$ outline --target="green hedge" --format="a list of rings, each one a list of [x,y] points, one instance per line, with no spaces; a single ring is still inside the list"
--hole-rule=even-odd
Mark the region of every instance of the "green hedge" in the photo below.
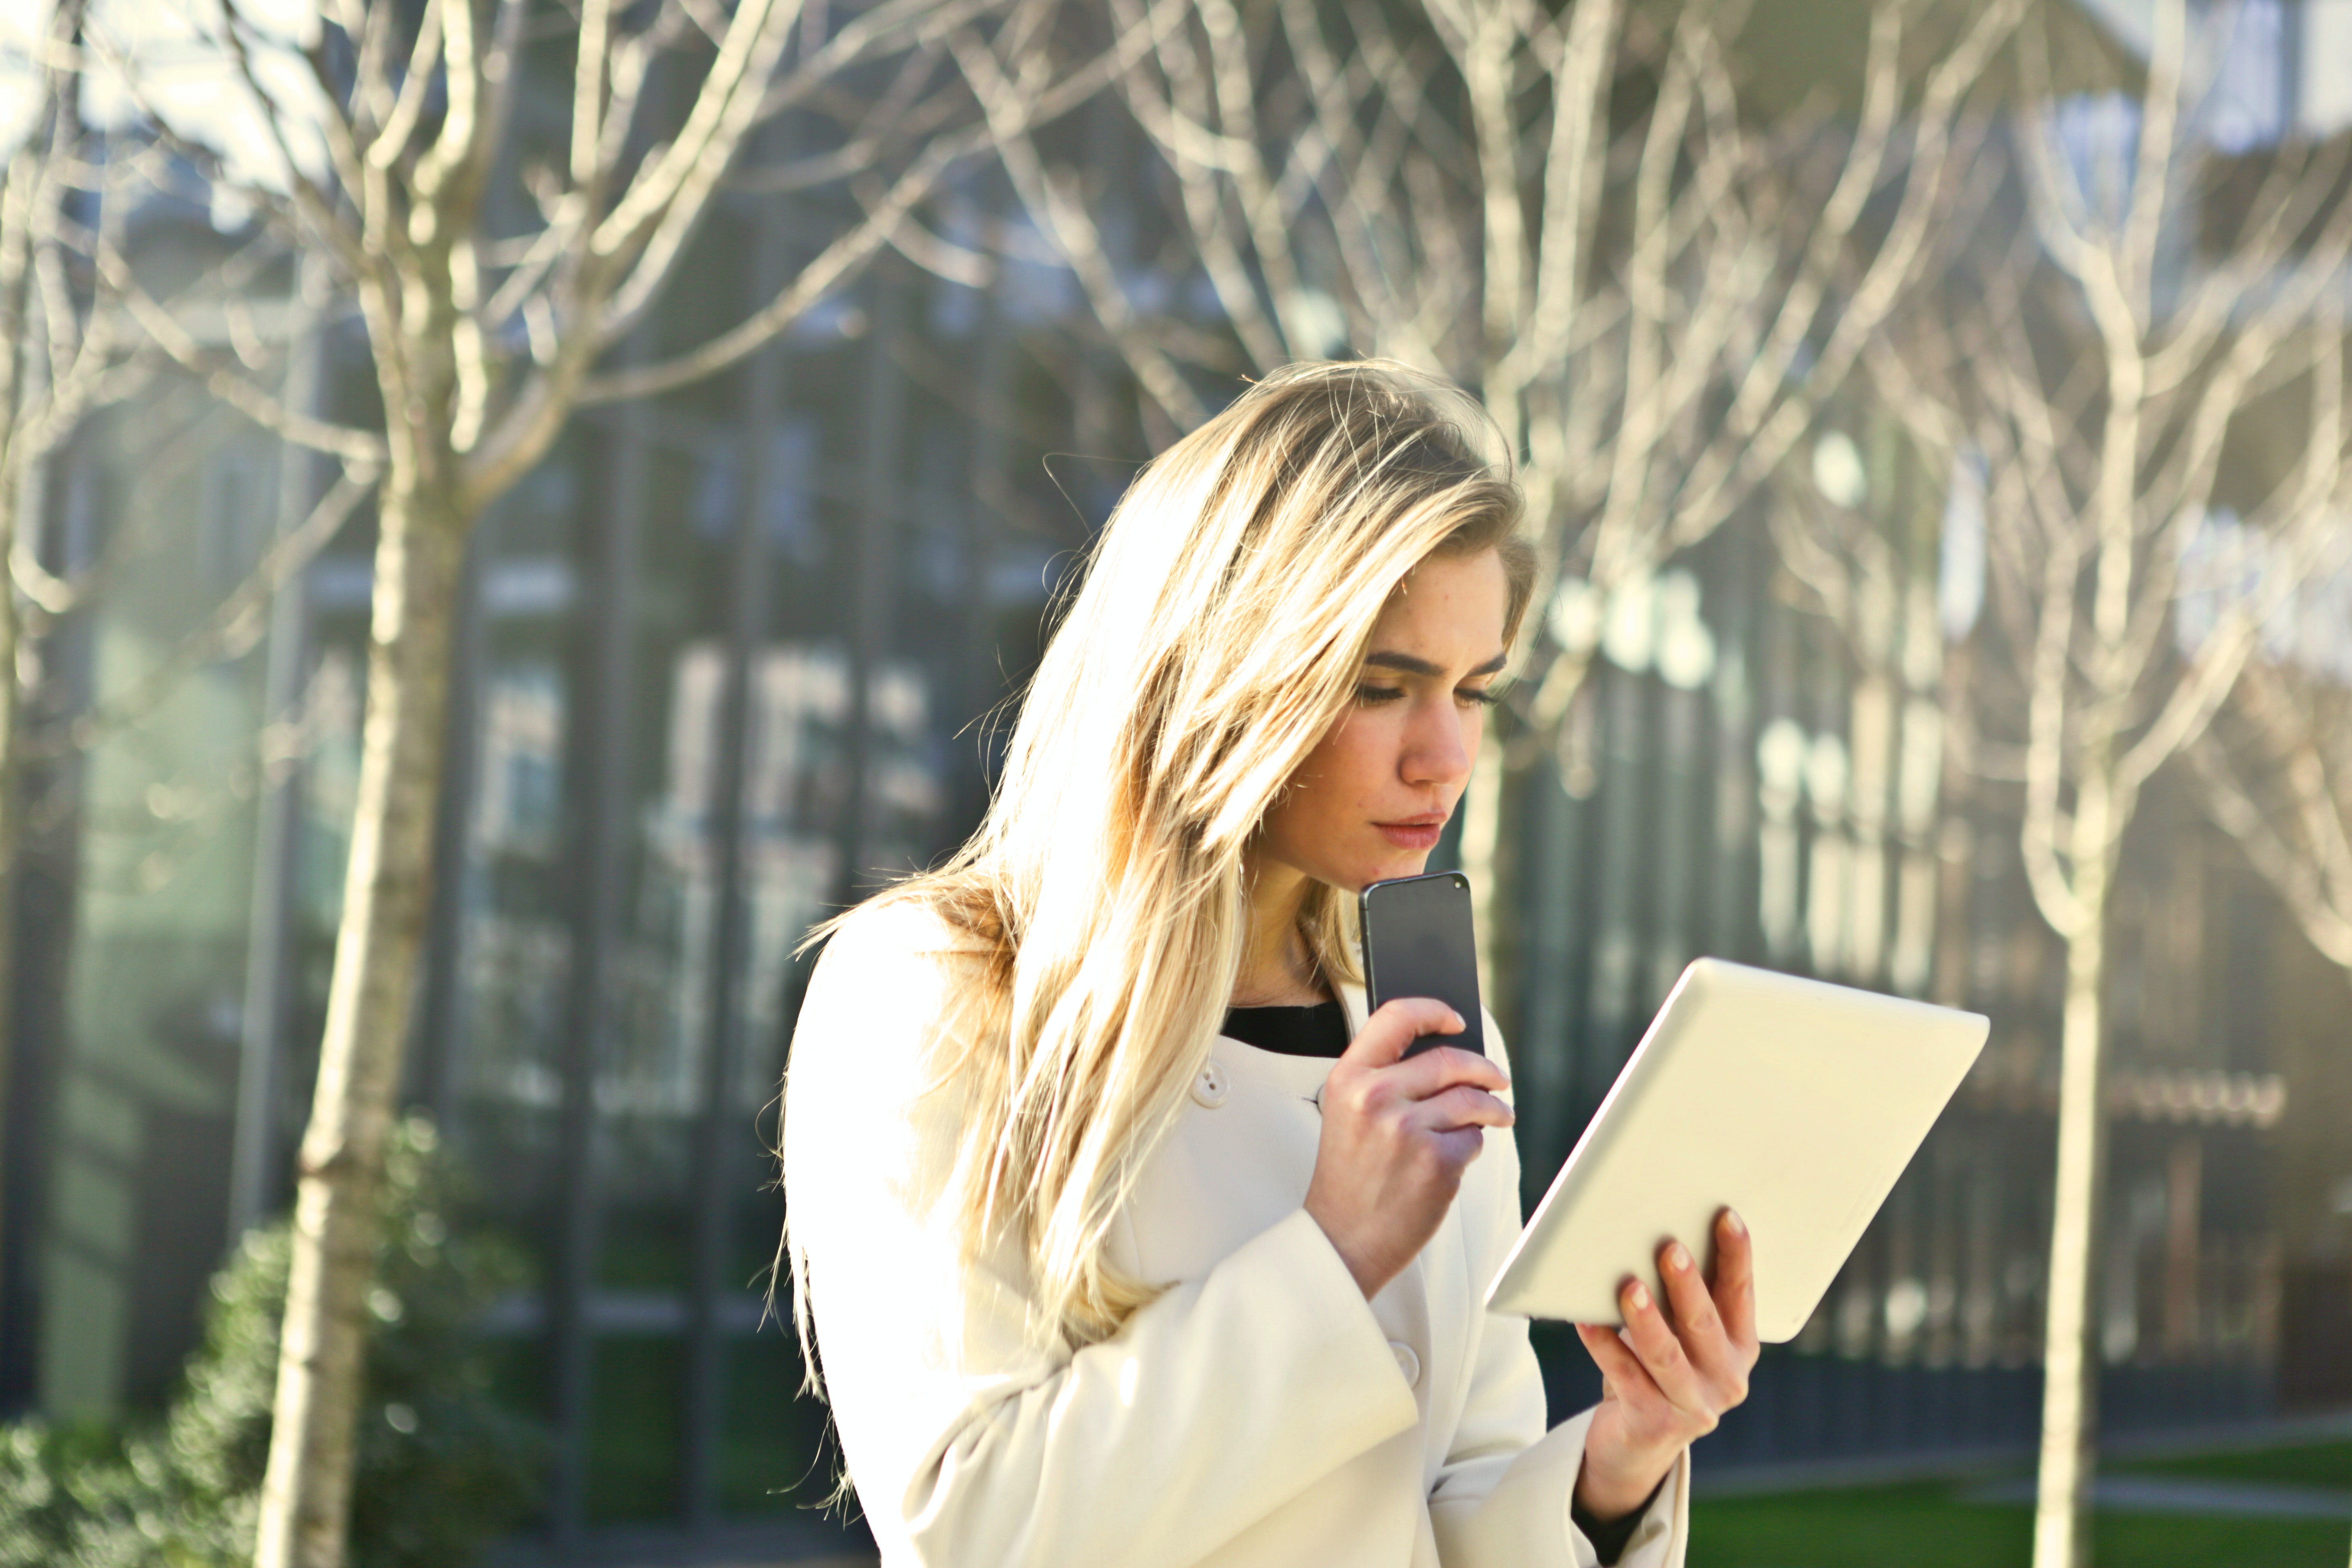
[[[376,1283],[369,1298],[368,1384],[361,1421],[349,1559],[353,1568],[453,1568],[531,1509],[541,1468],[543,1436],[491,1400],[488,1364],[470,1328],[491,1300],[525,1283],[518,1252],[490,1237],[452,1233],[446,1216],[459,1193],[431,1123],[414,1118],[398,1126],[389,1150]],[[251,1561],[257,1500],[268,1444],[279,1328],[289,1271],[289,1229],[284,1221],[250,1234],[214,1279],[203,1343],[187,1366],[184,1388],[159,1424],[126,1428],[22,1424],[0,1429],[0,1568],[225,1568]]]

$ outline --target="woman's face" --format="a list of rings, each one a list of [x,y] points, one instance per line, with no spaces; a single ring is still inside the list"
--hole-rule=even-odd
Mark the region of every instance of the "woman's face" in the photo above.
[[[1297,770],[1266,817],[1255,848],[1258,858],[1352,892],[1380,879],[1419,874],[1467,782],[1491,699],[1487,689],[1504,666],[1507,584],[1500,556],[1491,551],[1465,556],[1430,556],[1410,574],[1387,601],[1370,638],[1353,705]]]

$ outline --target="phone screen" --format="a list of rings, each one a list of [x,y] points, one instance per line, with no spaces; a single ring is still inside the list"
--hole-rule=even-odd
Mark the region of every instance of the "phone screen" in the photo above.
[[[1369,1005],[1374,1010],[1395,997],[1432,997],[1448,1004],[1467,1022],[1463,1035],[1423,1035],[1404,1054],[1408,1057],[1438,1046],[1452,1046],[1485,1054],[1469,885],[1459,872],[1443,872],[1372,883],[1360,896],[1360,924]]]

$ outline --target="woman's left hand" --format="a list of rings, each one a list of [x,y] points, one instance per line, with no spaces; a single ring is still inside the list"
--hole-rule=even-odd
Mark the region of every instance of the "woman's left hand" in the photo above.
[[[1723,1414],[1744,1401],[1759,1348],[1755,1328],[1751,1237],[1728,1208],[1717,1217],[1714,1279],[1707,1282],[1682,1243],[1669,1243],[1659,1254],[1660,1274],[1666,1285],[1668,1316],[1638,1280],[1628,1280],[1619,1293],[1623,1330],[1580,1323],[1576,1331],[1604,1375],[1604,1398],[1588,1431],[1576,1499],[1597,1519],[1622,1518],[1650,1497],[1691,1442],[1714,1429]]]

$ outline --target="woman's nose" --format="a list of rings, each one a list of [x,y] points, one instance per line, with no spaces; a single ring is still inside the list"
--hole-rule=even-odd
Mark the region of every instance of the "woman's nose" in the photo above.
[[[1405,782],[1415,785],[1458,785],[1467,779],[1473,759],[1464,733],[1464,721],[1448,704],[1442,708],[1433,705],[1417,717],[1408,731],[1401,773]]]

